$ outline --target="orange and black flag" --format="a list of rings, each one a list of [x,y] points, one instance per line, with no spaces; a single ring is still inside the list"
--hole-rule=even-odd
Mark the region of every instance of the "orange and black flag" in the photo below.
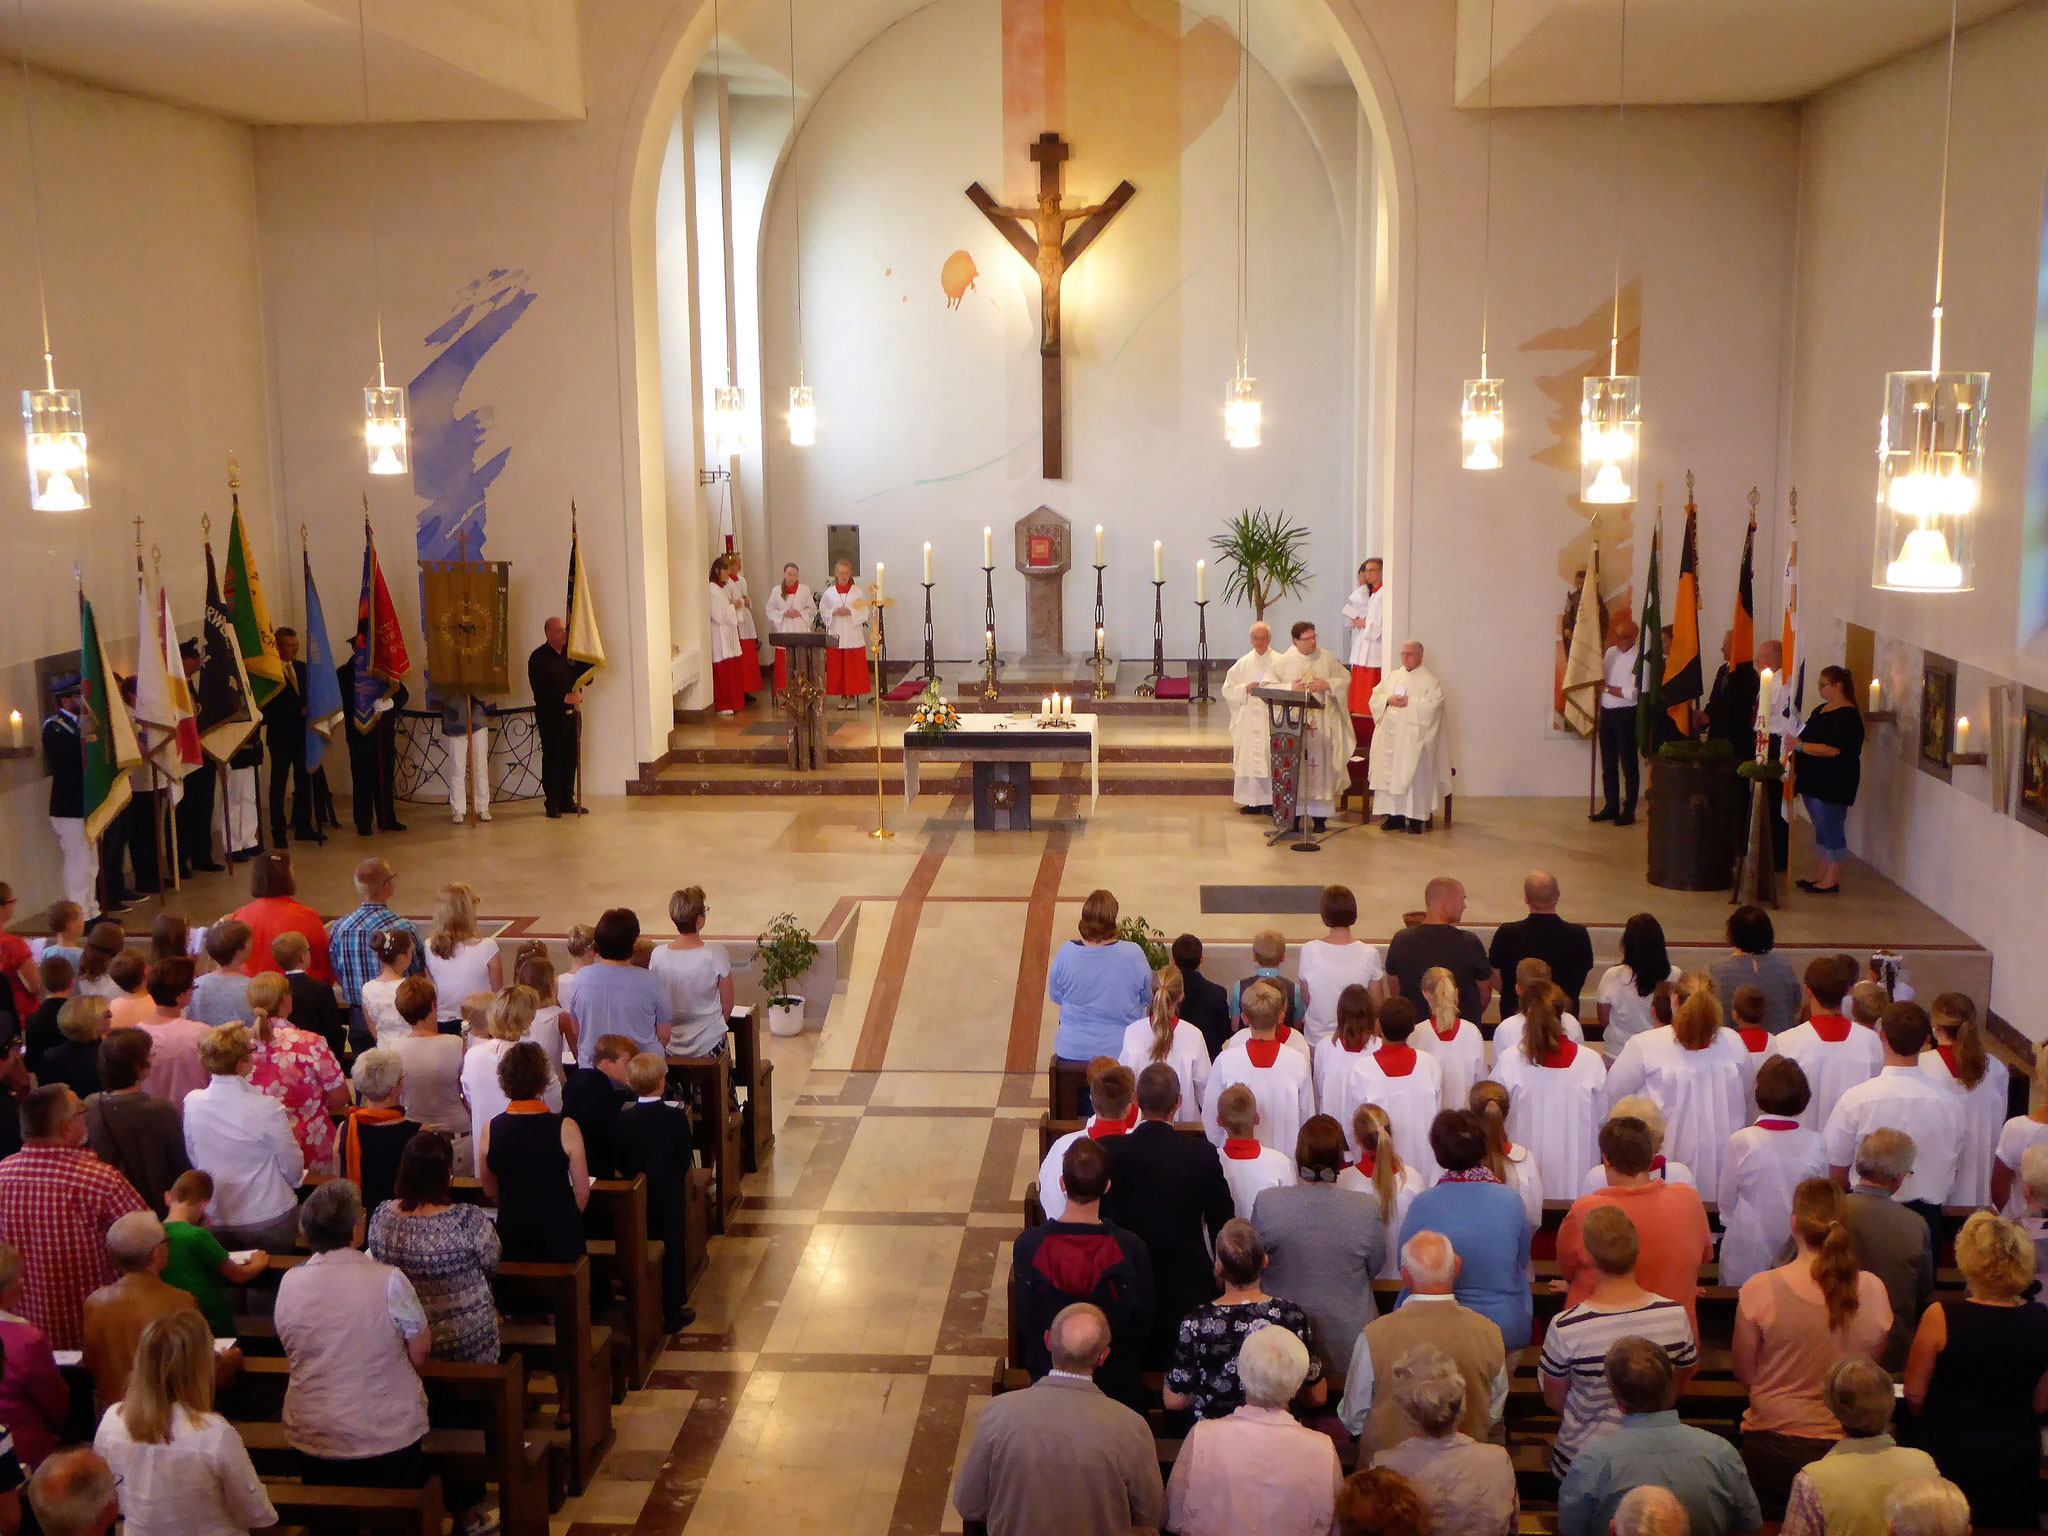
[[[1729,666],[1754,665],[1755,659],[1753,555],[1757,529],[1754,497],[1756,493],[1752,492],[1751,511],[1743,550],[1731,627]]]
[[[1686,522],[1673,613],[1673,630],[1666,654],[1661,691],[1668,717],[1681,738],[1691,738],[1694,710],[1703,691],[1699,635],[1699,607],[1696,503],[1687,501]]]

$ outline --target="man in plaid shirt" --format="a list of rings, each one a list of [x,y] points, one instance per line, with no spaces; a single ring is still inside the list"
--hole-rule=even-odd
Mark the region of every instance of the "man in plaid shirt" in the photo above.
[[[407,975],[418,975],[424,970],[425,947],[412,923],[395,913],[389,905],[395,886],[395,872],[382,858],[369,858],[357,866],[353,879],[361,903],[355,910],[336,920],[330,930],[330,961],[348,1014],[351,1049],[358,1054],[370,1048],[375,1042],[361,1011],[361,988],[365,982],[375,978],[383,969],[370,948],[377,932],[401,927],[412,934],[414,942]]]
[[[106,1250],[106,1231],[120,1216],[147,1209],[126,1179],[87,1150],[81,1103],[69,1087],[60,1083],[37,1086],[20,1103],[23,1149],[0,1161],[0,1239],[20,1252],[24,1265],[21,1315],[44,1332],[53,1350],[83,1347],[82,1305],[90,1292],[118,1278]]]

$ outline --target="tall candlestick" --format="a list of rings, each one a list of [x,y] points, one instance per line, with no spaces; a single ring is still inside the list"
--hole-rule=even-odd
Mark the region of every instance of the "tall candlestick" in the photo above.
[[[1104,564],[1104,532],[1103,525],[1097,524],[1094,529],[1095,537],[1095,562],[1098,566]]]
[[[923,581],[928,585],[931,581],[931,543],[927,540],[923,545]]]
[[[1969,721],[1967,717],[1957,717],[1956,724],[1955,752],[1960,755],[1968,751]]]
[[[1197,603],[1206,601],[1206,560],[1197,560],[1196,565],[1196,599]]]
[[[1154,540],[1154,581],[1163,580],[1162,559],[1162,544],[1161,540]]]
[[[1869,683],[1868,694],[1869,699],[1868,712],[1874,714],[1879,711],[1881,699],[1881,691],[1879,679],[1873,677]]]
[[[993,566],[992,549],[992,528],[985,526],[983,531],[984,535],[984,567],[989,568]]]

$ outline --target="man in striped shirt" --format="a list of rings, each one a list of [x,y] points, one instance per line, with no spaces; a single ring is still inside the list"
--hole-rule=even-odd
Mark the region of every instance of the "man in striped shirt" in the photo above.
[[[1552,1454],[1552,1470],[1562,1480],[1575,1456],[1590,1443],[1619,1426],[1623,1413],[1614,1400],[1604,1367],[1609,1348],[1621,1338],[1640,1337],[1665,1350],[1680,1388],[1698,1367],[1697,1341],[1691,1324],[1681,1303],[1641,1288],[1634,1276],[1640,1241],[1634,1224],[1624,1210],[1609,1204],[1587,1212],[1583,1228],[1584,1247],[1593,1265],[1594,1284],[1590,1297],[1560,1313],[1546,1333],[1538,1365],[1544,1401],[1562,1417]]]

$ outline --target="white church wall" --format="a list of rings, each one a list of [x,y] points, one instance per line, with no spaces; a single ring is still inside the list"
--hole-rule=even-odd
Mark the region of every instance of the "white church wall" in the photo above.
[[[1791,470],[1801,490],[1803,607],[1818,619],[1859,623],[1877,632],[1888,695],[1907,723],[1875,730],[1863,795],[1849,823],[1855,850],[1997,953],[1992,1006],[2034,1038],[2048,1037],[2048,1011],[2031,985],[2030,959],[2048,908],[2048,840],[1994,810],[1988,769],[1958,766],[1948,784],[1915,769],[1910,754],[1922,650],[1934,650],[1961,663],[1961,709],[1980,731],[1988,720],[1984,695],[1994,677],[2048,689],[2048,628],[2022,595],[2023,566],[2048,560],[2048,531],[2024,543],[2030,419],[2040,422],[2044,404],[2028,395],[2042,364],[2034,355],[2036,304],[2041,291],[2044,167],[2048,165],[2048,10],[2034,4],[1966,32],[1958,45],[1944,329],[1944,366],[1991,373],[1988,445],[1973,594],[1941,597],[1879,593],[1870,587],[1876,427],[1885,372],[1927,366],[1939,173],[1945,45],[1829,91],[1808,105],[1804,121]]]
[[[138,626],[132,518],[144,517],[143,540],[162,547],[162,573],[184,634],[195,633],[203,606],[202,511],[212,511],[216,556],[224,556],[227,525],[226,454],[239,452],[244,512],[274,612],[298,571],[278,560],[258,263],[257,212],[250,131],[212,117],[39,74],[33,79],[43,250],[58,385],[82,390],[90,453],[92,507],[79,515],[28,512],[16,391],[43,383],[42,348],[19,71],[0,70],[0,259],[0,358],[5,358],[5,517],[9,600],[0,606],[0,734],[8,711],[21,711],[27,741],[35,743],[44,704],[34,692],[34,659],[76,649],[80,639],[71,568],[77,565],[116,666],[128,664]],[[21,922],[61,894],[57,848],[46,819],[48,786],[39,757],[0,763],[0,876],[16,888]]]

